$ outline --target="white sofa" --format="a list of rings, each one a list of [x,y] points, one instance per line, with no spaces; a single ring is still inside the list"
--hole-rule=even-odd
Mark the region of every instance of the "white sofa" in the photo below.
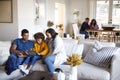
[[[120,56],[116,56],[118,55],[120,54],[115,55],[112,59],[111,65],[112,65],[110,69],[100,67],[84,62],[79,66],[78,67],[78,80],[120,80],[120,71],[119,73],[120,69],[119,67],[120,65]],[[0,56],[0,80],[16,80],[20,77],[23,76],[19,69],[18,69],[15,71],[10,74],[12,75],[7,75],[4,69],[4,64],[7,59],[9,55],[9,48],[11,44],[11,42],[9,41],[0,41],[0,53],[1,51]],[[79,42],[76,40],[68,39],[64,39],[64,44],[69,43],[68,47],[69,45],[69,48],[71,44],[81,45],[81,43],[84,44],[83,57],[87,56],[86,55],[86,54],[90,48],[94,45],[94,41],[87,41],[89,40],[79,41]],[[32,70],[35,71],[40,71],[38,70],[47,71],[46,65],[42,64],[40,60],[35,64],[35,65]],[[70,71],[70,66],[66,65],[58,65],[56,66],[55,64],[55,67],[59,68],[58,67],[62,69],[65,73]],[[108,46],[115,47],[115,44],[113,43],[102,43],[103,46]],[[116,52],[117,54],[120,50],[119,50],[117,51]],[[65,48],[66,50],[66,47]]]

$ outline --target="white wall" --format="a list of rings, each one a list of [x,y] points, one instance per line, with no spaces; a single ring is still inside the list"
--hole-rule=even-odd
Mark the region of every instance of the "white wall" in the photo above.
[[[46,23],[49,19],[50,20],[54,22],[55,18],[54,13],[55,15],[55,0],[46,0]]]
[[[30,32],[30,39],[34,38],[33,37],[33,34],[37,32],[44,32],[46,27],[47,27],[46,24],[48,20],[50,20],[54,21],[55,19],[55,2],[62,3],[66,5],[66,20],[65,25],[66,29],[69,27],[66,27],[68,23],[74,22],[73,21],[72,12],[74,9],[78,9],[80,12],[80,18],[78,18],[82,21],[83,21],[85,17],[89,17],[89,0],[45,0],[45,23],[42,24],[44,25],[36,25],[34,24],[35,16],[35,11],[34,0],[13,0],[13,21],[14,19],[13,23],[0,23],[0,40],[10,40],[14,39],[18,37],[21,37],[21,30],[25,28],[29,30]]]
[[[20,38],[21,36],[21,30],[24,29],[28,29],[30,33],[30,39],[32,39],[32,35],[34,32],[35,28],[34,24],[35,16],[34,10],[35,12],[34,8],[35,9],[34,5],[33,0],[18,0],[18,28],[19,34],[18,34]]]
[[[78,18],[81,24],[87,16],[88,18],[89,16],[89,8],[90,4],[89,6],[89,0],[69,0],[69,3],[67,7],[68,7],[67,12],[67,17],[68,23],[67,21],[67,26],[66,30],[68,30],[66,32],[70,34],[72,37],[73,32],[72,34],[72,30],[71,26],[72,28],[71,23],[75,23],[76,22],[73,15],[74,9],[78,10],[79,12],[79,18]]]
[[[54,22],[55,22],[55,3],[61,3],[66,5],[66,6],[65,5],[66,9],[68,8],[66,7],[67,5],[69,0],[46,0],[46,23],[49,19],[50,20]],[[67,21],[65,20],[64,24],[65,22],[64,26],[65,25],[66,28]],[[66,16],[64,17],[66,18]],[[66,12],[65,13],[66,15]]]
[[[17,0],[13,0],[13,23],[0,23],[0,40],[12,40],[17,37],[18,37],[18,23],[17,10]]]
[[[73,13],[74,9],[77,9],[78,10],[80,14],[79,15],[79,20],[82,21],[87,17],[89,17],[89,0],[70,0],[70,4],[69,7],[70,9],[68,17],[70,20],[70,22],[74,22],[73,19],[74,21],[73,17]]]
[[[35,24],[35,18],[36,16],[35,11],[35,7],[34,0],[18,0],[18,16],[19,14],[18,18],[18,22],[19,24],[18,25],[19,37],[21,37],[21,30],[25,28],[26,29],[28,29],[30,33],[30,37],[28,38],[33,39],[33,35],[37,32],[42,32],[46,31],[44,30],[46,26],[44,21],[40,21],[40,24]],[[44,5],[46,5],[45,2]],[[44,23],[41,23],[42,22]]]

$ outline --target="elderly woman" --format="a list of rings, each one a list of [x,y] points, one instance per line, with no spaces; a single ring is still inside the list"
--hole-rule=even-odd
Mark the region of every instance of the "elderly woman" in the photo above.
[[[46,32],[47,39],[49,39],[49,42],[48,43],[50,52],[49,53],[45,59],[45,62],[49,71],[49,72],[53,73],[55,70],[53,65],[59,65],[65,62],[67,57],[65,51],[63,41],[61,38],[62,37],[59,37],[58,33],[55,32],[55,30],[50,28],[51,29],[47,29]]]

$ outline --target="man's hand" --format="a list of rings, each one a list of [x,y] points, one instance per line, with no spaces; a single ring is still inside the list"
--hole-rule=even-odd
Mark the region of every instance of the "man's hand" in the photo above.
[[[23,53],[23,52],[19,52],[18,55],[18,57],[26,57],[28,56]]]
[[[33,48],[31,48],[30,51],[33,51]]]

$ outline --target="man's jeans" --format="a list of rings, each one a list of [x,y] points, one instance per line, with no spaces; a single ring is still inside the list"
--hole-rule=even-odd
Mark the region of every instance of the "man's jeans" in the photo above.
[[[42,59],[42,56],[36,55],[38,56],[28,56],[25,60],[23,64],[30,65],[34,65],[38,59],[39,60]]]
[[[85,39],[89,38],[88,32],[84,31],[80,31],[80,34],[85,34]]]
[[[55,56],[56,55],[53,55],[49,56],[45,58],[45,62],[48,68],[49,72],[53,73],[55,70],[53,64],[54,66]]]
[[[20,64],[22,64],[22,62],[23,62],[25,58],[20,57],[16,56],[18,55],[13,53],[11,54],[10,55],[6,63],[7,74],[9,75],[10,73],[17,69]]]

